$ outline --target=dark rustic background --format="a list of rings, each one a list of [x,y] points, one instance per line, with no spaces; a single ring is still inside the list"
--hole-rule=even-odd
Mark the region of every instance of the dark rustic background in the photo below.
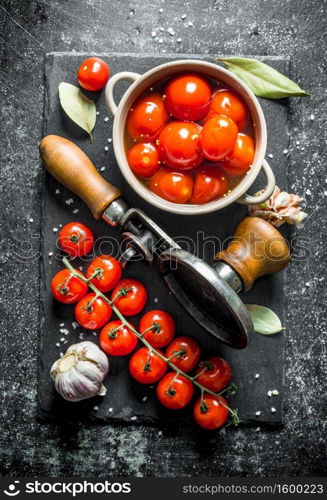
[[[0,311],[1,333],[1,438],[2,475],[19,475],[138,475],[172,476],[177,475],[325,475],[327,471],[326,458],[326,373],[327,369],[325,300],[326,258],[324,247],[326,236],[326,203],[327,195],[325,146],[326,82],[323,75],[326,70],[326,1],[298,0],[244,0],[135,1],[113,0],[0,0],[0,32],[1,196]],[[287,287],[285,429],[275,431],[248,429],[229,430],[202,442],[192,439],[192,431],[185,426],[178,429],[83,425],[72,427],[41,425],[36,421],[36,377],[39,342],[39,268],[38,261],[40,225],[41,171],[37,148],[42,132],[44,54],[51,51],[161,53],[273,55],[284,56],[291,59],[290,76],[313,95],[309,99],[291,101],[289,178],[292,191],[304,195],[306,209],[310,215],[303,229],[297,232],[297,258],[289,267]],[[151,31],[172,26],[177,35],[162,34],[162,45],[152,38]],[[32,252],[36,259],[26,259]]]

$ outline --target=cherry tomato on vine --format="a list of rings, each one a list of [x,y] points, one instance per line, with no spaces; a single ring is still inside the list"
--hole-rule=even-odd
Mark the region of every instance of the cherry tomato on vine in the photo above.
[[[228,181],[225,172],[221,167],[214,165],[206,165],[199,167],[195,174],[194,185],[192,195],[190,202],[194,204],[203,204],[218,199],[226,193],[228,189]]]
[[[205,361],[201,362],[195,373],[196,380],[202,385],[208,389],[214,392],[218,392],[225,388],[231,382],[232,376],[232,370],[231,366],[227,361],[220,357],[211,357]]]
[[[179,374],[175,372],[169,372],[161,378],[157,386],[156,391],[159,402],[166,407],[173,410],[178,410],[183,408],[188,405],[193,396],[194,392],[194,388],[193,383],[184,376]]]
[[[165,91],[166,98],[165,103],[168,110],[174,117],[181,120],[196,121],[202,119],[207,113],[210,105],[211,93],[211,88],[208,82],[201,76],[194,74],[187,74],[173,78],[167,85]]]
[[[205,119],[206,121],[211,118],[217,115],[224,115],[228,117],[234,121],[240,130],[246,125],[247,117],[247,111],[246,106],[240,97],[228,90],[223,89],[218,91],[212,99],[207,117]]]
[[[59,247],[69,255],[73,257],[81,257],[85,255],[90,252],[93,246],[94,242],[94,238],[93,234],[89,228],[83,224],[78,222],[72,222],[67,224],[60,230],[58,238],[58,243]]]
[[[144,178],[149,178],[153,176],[160,166],[159,159],[159,154],[156,146],[150,143],[140,143],[133,146],[128,152],[128,159],[129,165],[132,171],[137,175]]]
[[[187,203],[191,198],[193,186],[193,179],[191,175],[185,173],[172,171],[162,168],[150,179],[149,186],[151,191],[160,197],[168,201],[175,203]]]
[[[161,95],[157,94],[149,94],[149,95],[141,97],[134,103],[130,109],[127,120],[127,132],[131,139],[137,142],[154,141],[169,118],[169,116],[167,112]]]
[[[232,150],[236,141],[238,133],[238,128],[234,121],[226,116],[220,115],[216,115],[204,124],[200,137],[200,141],[203,154],[209,161],[219,161],[226,157]]]
[[[146,289],[142,283],[136,280],[129,278],[127,278],[120,281],[115,287],[112,292],[111,296],[111,300],[115,302],[113,303],[124,316],[131,316],[140,313],[145,306],[148,296]]]
[[[112,314],[112,310],[109,304],[100,297],[96,297],[96,293],[89,293],[78,302],[75,307],[75,317],[77,322],[83,327],[90,330],[95,330],[100,328],[106,324],[110,319]]]
[[[142,334],[144,331],[149,330],[142,337],[149,342],[152,347],[157,348],[161,348],[167,346],[174,336],[175,330],[175,324],[174,320],[170,314],[164,311],[158,310],[153,310],[148,312],[141,318],[139,328],[139,332]]]
[[[91,91],[98,91],[104,87],[109,77],[110,72],[108,66],[105,61],[97,57],[90,57],[82,62],[78,70],[77,78],[80,86],[86,90]]]
[[[255,149],[253,139],[248,135],[242,133],[238,134],[236,142],[233,148],[224,160],[223,164],[227,171],[234,176],[241,175],[246,172],[252,163],[254,158]]]
[[[102,350],[108,354],[114,356],[124,356],[131,353],[136,346],[138,340],[135,334],[126,326],[120,320],[116,320],[109,323],[101,330],[99,339]]]
[[[157,354],[152,351],[150,352],[147,347],[143,347],[133,354],[131,358],[129,363],[129,367],[130,373],[134,379],[143,384],[152,384],[156,382],[163,376],[166,371],[167,367],[167,363],[160,358]]]
[[[95,258],[90,264],[87,270],[86,275],[88,279],[92,276],[96,274],[96,276],[90,281],[102,292],[107,292],[111,290],[118,282],[121,278],[122,274],[122,268],[119,262],[113,257],[109,255],[102,255]]]
[[[165,354],[166,358],[171,358],[170,361],[173,364],[178,368],[186,373],[193,370],[197,365],[199,361],[201,352],[198,342],[189,337],[183,336],[175,338],[167,348]],[[174,352],[176,354],[174,357]]]
[[[202,162],[202,156],[199,144],[199,138],[201,131],[201,126],[195,123],[184,122],[180,121],[175,121],[166,125],[161,132],[158,139],[158,147],[160,159],[167,166],[171,168],[176,168],[180,170],[191,170],[197,167]]]
[[[208,430],[216,430],[224,426],[228,418],[229,412],[227,405],[227,401],[222,396],[216,397],[206,393],[201,401],[201,397],[196,401],[193,412],[196,423],[201,427]]]
[[[63,269],[57,273],[52,279],[51,284],[51,290],[53,295],[55,299],[62,303],[67,304],[71,304],[78,301],[84,296],[85,296],[88,290],[88,285],[77,277],[73,276],[69,269]],[[83,276],[81,272],[75,269],[75,272]]]

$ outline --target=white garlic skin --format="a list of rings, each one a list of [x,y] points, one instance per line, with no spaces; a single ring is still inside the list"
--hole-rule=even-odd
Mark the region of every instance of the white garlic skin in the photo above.
[[[105,395],[106,389],[102,383],[109,370],[109,363],[107,357],[94,342],[85,341],[80,343],[70,346],[63,357],[54,362],[50,371],[52,380],[54,381],[55,388],[60,395],[65,399],[69,401],[75,402],[90,398],[97,395]]]

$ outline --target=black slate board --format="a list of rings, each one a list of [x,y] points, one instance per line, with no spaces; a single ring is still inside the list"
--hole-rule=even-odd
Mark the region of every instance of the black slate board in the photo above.
[[[153,387],[145,387],[133,381],[127,371],[127,358],[110,359],[110,374],[104,383],[109,388],[105,398],[96,398],[80,403],[67,403],[55,393],[49,374],[50,366],[68,346],[80,341],[81,327],[73,328],[73,306],[63,306],[52,300],[49,284],[52,276],[62,268],[60,252],[56,248],[56,234],[52,230],[73,220],[87,224],[101,241],[96,247],[97,254],[101,244],[101,253],[112,252],[112,245],[118,246],[119,230],[112,229],[102,222],[94,221],[87,208],[74,196],[45,173],[43,197],[42,246],[43,255],[41,289],[42,314],[41,319],[41,344],[38,394],[39,404],[39,417],[41,421],[77,419],[101,422],[159,423],[176,417],[156,403]],[[178,334],[195,336],[203,346],[203,355],[221,355],[232,363],[234,370],[234,380],[238,387],[238,393],[231,398],[231,406],[238,408],[244,425],[262,425],[277,426],[282,424],[282,396],[284,372],[283,353],[283,334],[267,337],[255,334],[244,351],[237,351],[219,343],[197,325],[168,293],[154,266],[151,268],[142,263],[132,263],[125,272],[125,276],[131,276],[144,282],[151,296],[146,309],[163,308],[175,315]],[[122,189],[130,206],[140,207],[172,236],[182,238],[179,242],[183,247],[183,237],[189,237],[196,241],[196,233],[202,238],[214,236],[222,241],[231,236],[236,225],[246,214],[246,208],[236,203],[215,214],[187,218],[162,212],[148,205],[131,190],[122,177],[115,162],[112,145],[106,141],[111,135],[112,119],[105,106],[103,93],[92,95],[100,112],[94,132],[94,143],[90,144],[85,134],[73,126],[60,110],[57,90],[60,81],[75,83],[76,69],[87,54],[56,53],[47,55],[46,70],[45,134],[53,133],[72,139],[87,153],[100,170],[104,167],[103,175]],[[267,154],[273,155],[269,160],[274,169],[278,185],[287,190],[287,156],[281,152],[288,147],[287,125],[288,109],[285,102],[260,100],[267,120],[268,134],[268,145]],[[285,271],[272,276],[261,278],[243,298],[245,302],[266,305],[273,309],[283,321],[286,301],[284,290]],[[191,57],[187,55],[172,56],[100,54],[110,64],[111,74],[126,70],[143,73],[154,66],[173,59]],[[213,245],[199,245],[194,251],[210,263],[215,252]],[[278,70],[285,72],[287,61],[279,58],[267,58],[267,62]],[[261,174],[253,187],[252,193],[263,186],[264,180]],[[84,332],[83,339],[97,342],[97,336],[90,332]],[[267,391],[275,388],[280,392],[277,397],[268,398]],[[192,411],[188,407],[178,418],[188,418]],[[89,262],[85,259],[75,264],[86,269]],[[122,84],[119,90],[121,95],[128,85]],[[60,332],[61,327],[70,331],[68,335]],[[205,60],[214,61],[213,57],[205,56]],[[138,325],[138,318],[133,319],[134,324]],[[109,151],[105,152],[105,146],[109,146]],[[72,198],[72,204],[65,203]],[[277,410],[271,413],[271,406]]]

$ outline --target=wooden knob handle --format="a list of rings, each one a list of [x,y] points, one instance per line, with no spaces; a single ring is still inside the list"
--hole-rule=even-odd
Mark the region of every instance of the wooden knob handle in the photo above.
[[[238,274],[242,279],[245,291],[249,290],[252,286],[255,280],[261,276],[273,273],[281,270],[286,267],[290,260],[290,253],[289,248],[285,240],[278,230],[265,220],[257,217],[245,217],[239,224],[236,229],[233,240],[226,250],[216,253],[215,259],[223,261],[230,265]]]
[[[120,190],[105,180],[99,173],[92,162],[80,148],[72,142],[62,137],[54,135],[47,135],[41,141],[39,147],[41,156],[45,166],[49,173],[58,181],[71,191],[81,198],[87,205],[95,218],[99,219],[106,208],[116,199],[122,195]]]

